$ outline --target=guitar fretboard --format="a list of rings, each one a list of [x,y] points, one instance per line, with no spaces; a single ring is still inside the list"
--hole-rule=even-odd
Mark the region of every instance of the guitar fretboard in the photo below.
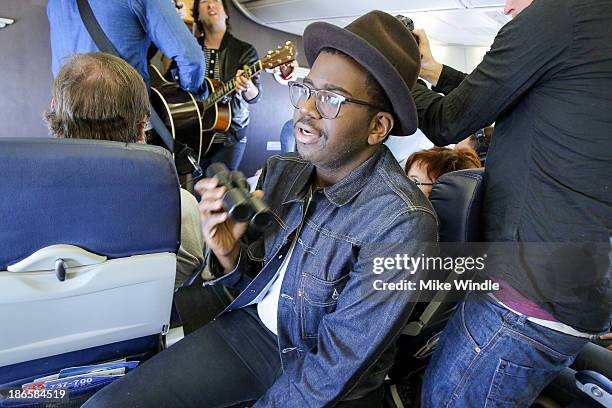
[[[207,99],[203,101],[203,106],[205,110],[213,106],[218,102],[224,97],[234,91],[236,79],[232,78],[231,80],[219,87],[215,89],[215,91],[209,95]],[[254,64],[247,68],[245,72],[245,76],[250,79],[251,78],[262,70],[263,66],[261,60],[259,60]]]

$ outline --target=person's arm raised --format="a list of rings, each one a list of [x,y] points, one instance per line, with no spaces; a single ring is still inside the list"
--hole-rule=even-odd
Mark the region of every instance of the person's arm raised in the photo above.
[[[454,90],[444,97],[418,84],[411,90],[417,108],[419,128],[436,145],[443,146],[460,141],[477,130],[492,123],[507,109],[515,104],[545,75],[559,69],[571,51],[572,37],[572,20],[570,11],[563,5],[557,5],[549,0],[544,0],[534,3],[500,30],[489,52],[484,56],[483,60]]]
[[[443,65],[436,61],[431,51],[430,44],[427,34],[423,29],[414,29],[413,34],[419,38],[419,48],[421,56],[421,66],[419,76],[435,86],[439,80],[443,67]]]
[[[224,273],[229,273],[236,267],[240,252],[239,240],[245,233],[248,227],[248,222],[239,223],[232,220],[227,212],[223,210],[223,196],[227,190],[226,187],[218,186],[218,180],[213,178],[200,179],[194,188],[201,196],[201,200],[198,206],[200,213],[203,236],[208,248],[215,256],[223,269]],[[263,197],[263,192],[259,190],[252,193],[254,197]]]

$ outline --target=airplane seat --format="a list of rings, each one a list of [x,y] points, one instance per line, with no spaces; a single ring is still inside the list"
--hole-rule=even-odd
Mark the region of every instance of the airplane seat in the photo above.
[[[0,139],[0,173],[2,177],[2,196],[0,200],[0,345],[0,388],[16,386],[67,367],[91,364],[129,356],[142,355],[158,352],[169,323],[180,234],[180,196],[178,179],[171,155],[164,149],[152,146],[103,141],[41,138]]]
[[[429,197],[438,217],[439,225],[439,240],[445,255],[461,256],[466,254],[467,249],[460,245],[453,245],[453,243],[482,242],[480,218],[484,188],[484,168],[461,170],[447,173],[439,177],[433,187]],[[457,292],[439,291],[428,295],[426,299],[415,306],[408,323],[398,341],[396,362],[389,372],[391,384],[400,383],[425,367],[437,343],[440,333],[459,299]],[[394,407],[401,406],[397,389],[394,384],[387,394],[386,405]],[[454,274],[434,277],[450,282],[455,278]],[[395,402],[390,402],[390,397]]]
[[[445,174],[439,177],[433,187],[429,197],[439,219],[439,232],[440,242],[482,242],[480,219],[484,189],[484,168],[475,168],[456,171]]]
[[[590,342],[584,347],[570,367],[563,369],[554,381],[549,384],[534,403],[532,407],[545,408],[544,402],[552,402],[555,407],[574,408],[601,406],[608,407],[612,406],[612,352],[601,345]]]
[[[438,217],[439,225],[439,240],[445,255],[465,255],[466,248],[451,243],[482,242],[480,223],[480,218],[484,188],[484,168],[461,170],[447,173],[439,177],[433,187],[429,197]],[[425,307],[415,308],[416,316],[413,311],[413,318],[404,331],[406,335],[415,336],[420,334],[424,328],[437,322],[441,319],[445,321],[448,314],[454,307],[454,302],[450,302],[444,299],[455,292],[439,291],[434,296],[431,302]],[[441,277],[449,281],[455,277],[450,275]]]

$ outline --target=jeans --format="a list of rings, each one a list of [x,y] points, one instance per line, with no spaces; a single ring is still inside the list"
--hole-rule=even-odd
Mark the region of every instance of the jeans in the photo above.
[[[258,399],[274,381],[280,373],[281,368],[277,348],[276,336],[264,327],[257,316],[256,309],[253,307],[226,314],[199,329],[169,348],[147,361],[124,377],[104,388],[89,400],[83,407],[133,407],[162,407],[166,408],[193,407],[224,407]]]
[[[282,373],[276,336],[265,327],[259,318],[255,306],[249,306],[223,315],[189,335],[174,345],[149,360],[122,378],[104,388],[87,401],[83,407],[118,408],[143,408],[147,407],[182,408],[188,407],[209,408],[229,407],[255,401],[261,397]],[[340,402],[335,408],[372,408],[381,407],[383,392],[382,387],[357,400]]]
[[[426,371],[423,387],[421,404],[422,408],[461,407],[528,407],[546,385],[552,381],[562,369],[570,365],[588,340],[567,335],[535,324],[498,304],[485,294],[471,293],[457,308],[443,332],[438,346]]]
[[[232,144],[225,145],[210,157],[202,158],[200,164],[200,165],[204,171],[210,164],[218,162],[224,163],[228,168],[230,170],[238,170],[245,152],[247,143],[247,137],[241,135],[241,139]],[[246,129],[244,129],[239,133],[246,133]]]

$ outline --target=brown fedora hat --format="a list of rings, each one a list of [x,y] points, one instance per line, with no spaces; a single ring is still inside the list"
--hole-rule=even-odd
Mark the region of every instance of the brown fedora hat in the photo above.
[[[391,134],[398,136],[411,135],[416,131],[418,124],[417,111],[410,90],[415,85],[420,67],[420,53],[417,44],[409,30],[397,18],[376,9],[362,16],[343,28],[325,22],[316,22],[306,27],[303,36],[306,59],[311,66],[321,50],[328,47],[338,50],[350,56],[374,76],[385,92],[391,103],[396,121]]]

